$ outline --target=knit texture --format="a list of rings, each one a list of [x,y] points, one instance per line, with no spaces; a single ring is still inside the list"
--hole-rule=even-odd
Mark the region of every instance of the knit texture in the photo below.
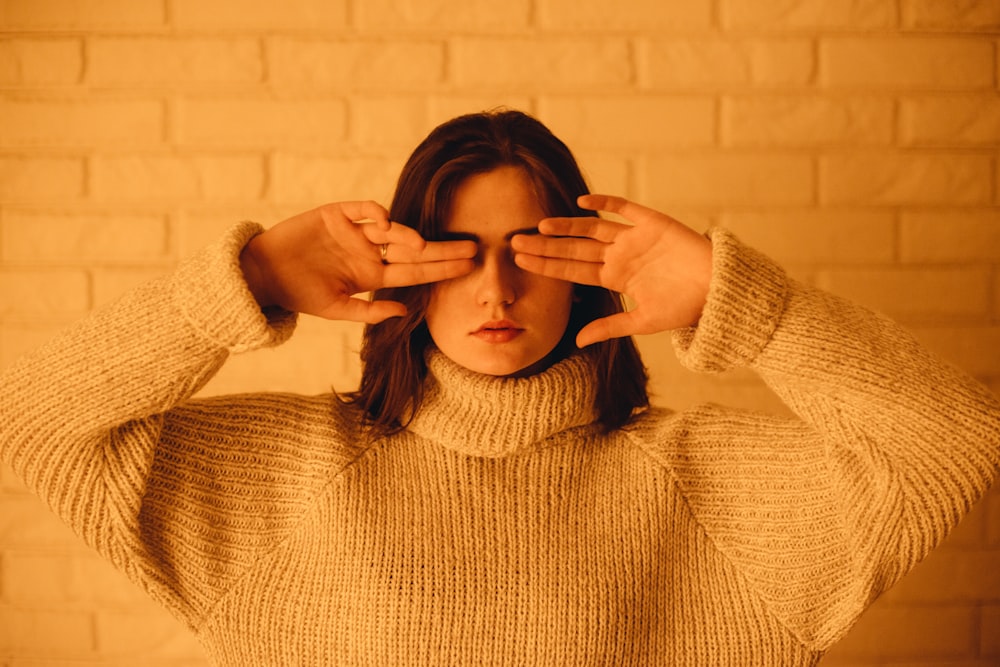
[[[797,414],[793,419],[705,405],[682,413],[650,408],[618,432],[604,433],[593,421],[594,370],[576,355],[531,378],[499,379],[476,375],[431,351],[425,401],[406,431],[372,441],[355,408],[331,395],[254,394],[193,400],[189,397],[234,353],[280,343],[292,334],[294,314],[260,313],[239,272],[238,252],[259,227],[245,222],[170,276],[143,286],[9,368],[2,377],[0,448],[4,460],[91,545],[190,626],[218,665],[584,665],[810,666],[847,631],[868,604],[924,556],[986,490],[1000,467],[1000,407],[987,389],[929,355],[893,322],[789,280],[776,265],[721,230],[713,232],[714,262],[709,302],[697,328],[675,332],[681,362],[695,371],[718,372],[745,365],[759,373]]]

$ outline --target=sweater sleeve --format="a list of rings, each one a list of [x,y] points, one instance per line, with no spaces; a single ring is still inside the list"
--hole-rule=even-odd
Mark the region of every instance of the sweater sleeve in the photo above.
[[[4,462],[79,535],[175,612],[182,606],[148,554],[149,526],[140,526],[140,514],[168,410],[191,396],[217,371],[230,353],[277,344],[291,335],[296,317],[284,311],[265,317],[249,292],[239,268],[239,250],[262,228],[250,222],[232,228],[218,243],[186,261],[170,276],[145,284],[8,367],[0,380],[0,453]]]
[[[752,367],[795,413],[797,420],[706,406],[678,416],[658,439],[678,444],[665,455],[692,510],[715,544],[737,567],[773,612],[810,648],[823,651],[844,635],[866,606],[924,557],[986,491],[1000,468],[1000,404],[984,386],[925,351],[911,335],[890,320],[834,296],[792,281],[768,258],[744,246],[723,229],[713,231],[714,273],[707,307],[697,328],[675,332],[674,340],[682,365],[700,372],[719,372],[742,366]]]

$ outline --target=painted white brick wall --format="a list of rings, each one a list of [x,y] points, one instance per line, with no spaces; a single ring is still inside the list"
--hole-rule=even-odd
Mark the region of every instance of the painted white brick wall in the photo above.
[[[785,264],[793,275],[886,311],[911,326],[930,347],[1000,390],[1000,4],[994,0],[761,0],[635,0],[615,6],[603,0],[466,0],[251,0],[0,0],[0,364],[6,364],[71,321],[159,274],[242,218],[269,224],[324,201],[365,197],[387,202],[407,152],[437,123],[460,113],[504,104],[536,113],[573,147],[596,189],[633,197],[701,228],[722,223]],[[3,468],[0,472],[0,665],[206,665],[202,651],[186,631],[82,546]],[[874,606],[823,663],[827,667],[982,667],[1000,662],[1000,491],[994,490],[938,551]],[[355,386],[360,327],[305,318],[294,340],[276,351],[236,358],[206,387],[206,393],[268,389],[315,392]],[[696,377],[679,368],[663,335],[641,339],[657,401],[680,408],[707,399],[754,408],[782,410],[775,397],[747,372],[723,378]]]

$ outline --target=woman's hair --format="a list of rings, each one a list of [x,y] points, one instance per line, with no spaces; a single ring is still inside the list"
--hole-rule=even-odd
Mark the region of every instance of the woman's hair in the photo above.
[[[437,127],[419,144],[403,167],[389,211],[390,219],[414,228],[427,240],[440,240],[456,191],[466,178],[506,165],[523,169],[533,183],[543,209],[548,216],[594,216],[593,212],[577,207],[577,197],[589,191],[571,151],[539,121],[519,111],[503,110],[460,116]],[[387,434],[402,429],[421,405],[423,384],[427,371],[424,353],[433,342],[424,319],[431,289],[429,285],[379,289],[372,298],[398,300],[407,306],[408,314],[365,327],[361,352],[363,370],[359,390],[348,398],[363,409],[372,427]],[[635,409],[648,406],[646,371],[631,337],[599,342],[577,352],[591,357],[597,370],[595,407],[599,423],[608,431],[626,424]],[[576,334],[589,321],[624,310],[621,295],[601,287],[578,285],[568,324],[560,347],[573,351]]]

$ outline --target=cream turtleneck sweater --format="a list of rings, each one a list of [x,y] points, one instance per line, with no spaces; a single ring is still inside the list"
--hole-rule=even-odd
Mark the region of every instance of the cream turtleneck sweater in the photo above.
[[[844,635],[863,609],[937,544],[996,476],[1000,459],[1000,407],[989,391],[927,354],[890,321],[788,280],[777,266],[720,230],[714,234],[714,275],[708,305],[697,329],[676,332],[675,343],[683,364],[703,372],[750,365],[779,393],[798,416],[792,419],[708,406],[680,413],[652,408],[608,435],[592,424],[593,371],[581,356],[572,357],[531,378],[499,379],[476,375],[431,352],[426,400],[407,430],[373,442],[362,435],[357,410],[329,395],[256,394],[193,400],[189,397],[234,353],[279,343],[291,333],[295,318],[287,313],[260,314],[239,274],[238,251],[259,227],[245,223],[167,278],[142,287],[5,371],[0,402],[0,449],[4,458],[85,540],[191,627],[217,665],[573,665],[806,666]]]

